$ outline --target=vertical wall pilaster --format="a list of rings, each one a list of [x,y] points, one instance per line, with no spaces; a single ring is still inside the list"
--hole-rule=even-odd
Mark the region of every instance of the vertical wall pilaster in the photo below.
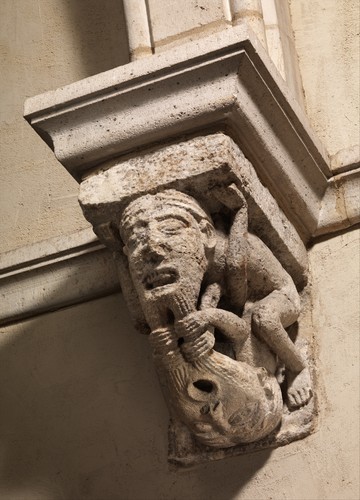
[[[132,0],[124,0],[124,6],[129,44],[130,57],[131,61],[152,55],[153,54],[150,27],[150,21],[148,13],[146,0],[138,0],[135,2]]]
[[[292,34],[291,20],[287,3],[279,0],[218,0],[210,2],[196,2],[192,0],[173,0],[163,3],[156,0],[140,0],[135,2],[131,0],[124,0],[124,7],[126,16],[131,60],[147,57],[157,53],[172,49],[184,43],[202,38],[209,35],[241,25],[248,26],[255,34],[279,72],[301,105],[303,101],[301,82]]]

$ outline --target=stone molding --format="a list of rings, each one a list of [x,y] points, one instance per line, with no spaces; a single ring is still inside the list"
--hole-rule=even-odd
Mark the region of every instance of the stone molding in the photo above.
[[[74,234],[55,238],[7,252],[1,255],[0,275],[0,325],[7,324],[18,320],[22,320],[46,312],[113,293],[121,289],[117,279],[117,272],[110,253],[98,240],[91,229],[87,229]]]

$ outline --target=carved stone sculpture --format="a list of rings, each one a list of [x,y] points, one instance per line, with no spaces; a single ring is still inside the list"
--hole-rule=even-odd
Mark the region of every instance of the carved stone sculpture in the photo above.
[[[228,235],[222,229],[216,229],[210,217],[192,197],[178,191],[167,190],[154,195],[147,195],[133,201],[125,210],[119,225],[132,279],[147,323],[151,330],[150,338],[165,395],[172,412],[181,419],[202,443],[216,447],[226,447],[258,440],[273,431],[281,419],[283,406],[280,388],[276,378],[277,365],[275,354],[284,363],[291,375],[288,391],[288,404],[292,408],[306,404],[311,396],[310,381],[304,361],[285,331],[298,317],[300,304],[296,289],[290,277],[266,246],[259,238],[247,232],[246,202],[235,186],[218,194],[229,205],[237,208]],[[227,352],[223,352],[216,345],[216,336],[226,346]]]
[[[294,241],[293,248],[301,248],[287,223],[265,189],[249,169],[249,165],[235,146],[228,165],[213,156],[206,162],[200,148],[224,144],[224,136],[217,134],[213,138],[189,140],[191,165],[187,165],[189,183],[178,180],[187,173],[173,166],[169,174],[166,170],[166,158],[175,163],[172,146],[163,153],[154,153],[148,164],[148,193],[139,180],[140,165],[131,160],[120,168],[114,167],[83,183],[80,199],[85,214],[92,222],[100,238],[115,251],[123,292],[139,328],[148,333],[161,386],[173,420],[182,422],[200,444],[213,448],[229,448],[240,444],[257,442],[275,431],[282,420],[284,403],[290,411],[306,406],[312,397],[310,375],[304,356],[290,338],[287,330],[297,321],[300,311],[300,298],[293,278],[259,235],[267,226],[276,236],[275,219],[284,220],[282,228]],[[282,241],[277,252],[297,276],[304,265],[293,257],[298,250],[290,251]],[[268,211],[268,222],[257,223],[258,235],[249,229],[264,208]],[[125,180],[124,192],[117,192],[119,175]],[[217,162],[222,166],[215,183],[212,176]],[[226,148],[233,147],[232,141],[225,137]],[[267,205],[261,200],[261,193],[270,199]],[[286,390],[281,386],[285,372]],[[157,167],[162,173],[157,181]],[[249,201],[253,205],[249,217]]]

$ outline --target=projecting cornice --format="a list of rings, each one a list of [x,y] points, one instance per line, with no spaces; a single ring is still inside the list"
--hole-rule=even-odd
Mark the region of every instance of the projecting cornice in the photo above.
[[[254,166],[259,176],[303,237],[304,241],[317,234],[322,203],[332,174],[326,152],[312,131],[302,110],[290,94],[286,86],[257,40],[248,29],[238,27],[204,39],[184,45],[175,50],[143,59],[28,100],[25,105],[25,118],[53,149],[58,159],[78,181],[98,167],[102,168],[108,160],[152,147],[156,144],[174,141],[180,137],[221,130],[231,136]]]

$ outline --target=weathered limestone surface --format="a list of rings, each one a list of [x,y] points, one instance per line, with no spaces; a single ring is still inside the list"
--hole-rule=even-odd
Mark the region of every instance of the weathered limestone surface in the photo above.
[[[1,475],[0,496],[7,499],[91,498],[192,499],[200,500],[272,498],[359,500],[358,346],[359,318],[358,234],[351,230],[329,237],[333,227],[330,212],[336,216],[336,227],[341,229],[347,201],[333,185],[331,189],[331,212],[322,206],[325,238],[310,248],[313,306],[309,315],[318,345],[316,359],[321,382],[319,431],[302,440],[272,451],[267,450],[197,467],[179,474],[168,470],[165,428],[168,416],[154,376],[147,338],[134,335],[121,295],[115,295],[56,311],[63,304],[52,300],[58,296],[87,297],[86,284],[96,287],[102,280],[86,280],[86,273],[99,271],[96,244],[87,255],[89,264],[79,284],[67,273],[45,272],[52,268],[52,257],[41,261],[44,251],[36,245],[37,254],[27,247],[13,254],[19,259],[5,262],[1,254],[1,265],[8,263],[26,278],[29,260],[34,266],[33,278],[17,289],[19,299],[1,302],[6,314],[12,312],[8,306],[26,307],[28,294],[53,286],[56,294],[39,293],[37,305],[47,310],[49,300],[52,313],[37,315],[38,309],[28,309],[29,320],[2,327],[0,339],[1,445]],[[9,250],[60,234],[67,242],[67,234],[87,224],[76,207],[76,184],[22,119],[22,102],[26,97],[111,67],[108,56],[127,52],[126,44],[114,43],[119,15],[110,16],[103,3],[96,0],[20,2],[2,0],[0,8],[4,27],[2,41],[2,107],[1,220],[2,250]],[[356,105],[351,96],[351,87],[358,89],[357,65],[351,61],[353,51],[351,27],[360,19],[350,6],[359,3],[346,0],[321,2],[295,0],[292,20],[306,43],[298,45],[302,68],[307,65],[309,78],[305,78],[305,92],[312,102],[311,120],[330,148],[337,174],[345,173],[348,165],[356,163],[346,152],[358,139]],[[122,1],[106,1],[106,5],[120,6]],[[344,175],[340,184],[348,184]],[[69,266],[73,254],[69,248]]]
[[[320,203],[327,186],[327,176],[331,175],[327,162],[326,153],[309,128],[302,111],[273,67],[262,47],[252,33],[242,26],[234,28],[150,58],[144,59],[29,100],[25,104],[25,117],[54,150],[57,157],[75,178],[79,180],[105,161],[140,148],[150,147],[159,142],[178,141],[180,135],[203,134],[207,131],[227,130],[254,166],[259,176],[306,240],[313,234],[317,226]]]
[[[241,500],[279,498],[314,500],[357,500],[359,496],[359,403],[358,380],[359,354],[359,266],[353,257],[359,254],[359,232],[351,230],[313,245],[309,253],[312,272],[311,309],[303,310],[300,325],[307,319],[309,330],[316,335],[317,393],[320,414],[318,429],[306,438],[272,450],[266,449],[182,470],[170,470],[167,461],[168,442],[165,430],[168,422],[168,412],[159,389],[147,337],[137,334],[131,323],[126,305],[121,294],[115,294],[1,328],[0,390],[2,406],[6,411],[0,411],[2,458],[2,476],[0,494],[4,499],[77,498],[89,496],[95,498],[137,498],[147,500],[157,500],[161,498],[208,500],[223,498]]]
[[[269,446],[277,446],[302,437],[311,431],[313,407],[311,382],[305,339],[292,342],[286,329],[297,321],[300,311],[300,299],[295,284],[302,288],[306,282],[307,262],[305,247],[292,225],[286,219],[268,191],[259,181],[253,168],[230,138],[222,134],[214,134],[167,146],[122,162],[108,163],[80,184],[80,202],[85,215],[102,241],[113,251],[118,265],[122,290],[139,331],[148,333],[159,378],[173,423],[170,439],[171,447],[170,460],[184,465]],[[282,391],[288,392],[283,403]]]
[[[130,64],[31,99],[25,103],[25,117],[54,150],[56,156],[78,181],[111,159],[139,149],[145,149],[167,141],[178,141],[180,136],[199,134],[219,130],[229,133],[253,165],[260,179],[267,187],[305,242],[315,235],[340,229],[349,225],[349,218],[344,218],[342,209],[333,211],[331,197],[325,196],[326,190],[332,191],[332,174],[328,155],[311,130],[301,109],[273,67],[262,47],[252,33],[241,25],[212,36]],[[352,207],[351,225],[360,220],[359,205],[348,200]],[[319,222],[320,212],[326,212],[329,198],[334,217]],[[359,183],[359,177],[350,172],[352,186]]]
[[[232,140],[224,134],[212,134],[165,147],[124,161],[115,161],[102,165],[104,170],[82,181],[79,198],[85,216],[93,225],[98,232],[97,227],[106,222],[118,223],[121,214],[127,204],[136,197],[143,194],[154,192],[159,188],[180,188],[204,202],[211,212],[219,209],[220,203],[215,196],[207,194],[214,188],[235,182],[240,184],[248,205],[250,230],[255,230],[264,240],[291,275],[297,284],[303,285],[306,280],[307,266],[306,249],[297,232],[281,211],[269,192],[260,182],[252,166]]]
[[[179,134],[198,132],[204,133],[204,128],[227,129],[252,163],[259,177],[266,185],[305,242],[314,236],[348,227],[359,222],[359,171],[347,172],[350,162],[354,167],[357,162],[357,149],[345,150],[332,157],[331,164],[341,176],[335,179],[331,177],[328,157],[310,129],[303,114],[277,74],[256,38],[242,24],[226,31],[153,57],[124,66],[29,100],[26,105],[27,118],[40,135],[54,148],[55,154],[78,180],[95,166],[101,165],[111,157],[126,153],[132,148],[145,148],[152,145],[154,141],[177,140]],[[5,220],[22,222],[27,232],[35,229],[29,219],[41,221],[35,232],[40,230],[47,219],[47,205],[43,200],[26,212],[22,208],[12,210],[13,184],[10,189],[6,189],[1,201],[5,203]],[[22,286],[23,281],[13,274],[1,283],[9,290],[12,278],[17,289],[16,307],[5,307],[4,321],[12,321],[15,313],[21,317],[37,310],[36,301],[31,301],[34,307],[28,307],[29,289]],[[60,213],[74,203],[65,182],[59,190],[51,182],[49,198],[60,210],[52,213]],[[79,294],[72,287],[65,290],[61,300],[49,300],[41,294],[43,311],[70,302]],[[92,286],[80,286],[85,296],[102,295],[108,287],[95,280]],[[23,241],[24,228],[2,242],[5,248],[11,248],[12,241]],[[46,265],[52,266],[50,258],[40,269],[56,283],[55,275],[46,270]],[[56,224],[47,225],[46,235],[58,234],[59,229]],[[28,197],[38,184],[30,182],[22,192]],[[87,254],[95,270],[97,252]],[[4,161],[5,170],[14,168],[13,164]],[[24,262],[22,275],[25,279],[28,264]],[[41,154],[42,162],[49,163],[49,158]],[[67,219],[62,227],[73,227]],[[265,241],[269,229],[269,224],[262,237]],[[276,241],[276,234],[272,234],[271,240]],[[273,12],[267,3],[268,14]],[[253,209],[252,220],[258,210]],[[36,258],[43,260],[41,252]],[[38,162],[32,162],[35,170]],[[277,19],[285,19],[285,14]]]

